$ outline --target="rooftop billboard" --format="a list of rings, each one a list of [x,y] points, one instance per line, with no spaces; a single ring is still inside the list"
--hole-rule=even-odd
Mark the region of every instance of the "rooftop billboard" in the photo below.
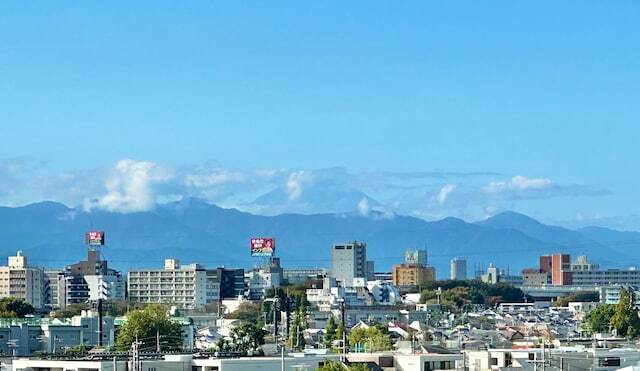
[[[101,246],[105,244],[105,235],[104,231],[88,231],[86,234],[86,241],[87,245],[92,246]]]
[[[252,238],[250,244],[250,252],[252,257],[265,257],[263,256],[269,257],[274,255],[275,249],[275,238]]]

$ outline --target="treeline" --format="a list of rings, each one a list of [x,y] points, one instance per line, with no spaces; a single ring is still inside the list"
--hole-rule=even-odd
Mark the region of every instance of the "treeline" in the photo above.
[[[554,302],[554,306],[559,307],[567,307],[570,302],[599,302],[600,296],[598,292],[594,291],[580,291],[560,298]]]
[[[528,297],[518,288],[506,283],[489,284],[478,280],[446,280],[442,281],[435,281],[421,287],[421,292],[420,303],[436,303],[438,295],[438,288],[441,289],[440,303],[455,308],[460,309],[469,304],[475,304],[496,305],[503,302],[517,302],[532,301],[532,298]]]

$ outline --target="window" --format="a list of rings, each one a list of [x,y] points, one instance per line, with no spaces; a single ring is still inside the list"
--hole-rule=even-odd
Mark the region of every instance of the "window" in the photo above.
[[[490,365],[493,366],[497,366],[498,364],[498,358],[496,357],[491,357],[490,360]]]
[[[606,357],[604,358],[600,358],[598,359],[598,363],[599,367],[618,367],[622,364],[619,357]]]

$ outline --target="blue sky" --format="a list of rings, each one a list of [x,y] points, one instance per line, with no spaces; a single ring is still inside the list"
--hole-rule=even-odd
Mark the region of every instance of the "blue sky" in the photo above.
[[[11,205],[52,198],[74,205],[114,194],[107,182],[125,171],[116,165],[128,158],[162,171],[146,185],[152,202],[193,194],[229,206],[247,205],[259,195],[289,187],[292,174],[307,171],[307,184],[321,190],[327,179],[344,173],[324,170],[342,167],[349,173],[348,189],[324,197],[360,197],[355,188],[392,211],[430,218],[453,215],[475,220],[500,209],[515,209],[549,221],[631,217],[640,213],[637,188],[640,98],[640,3],[633,1],[601,2],[404,2],[400,5],[387,2],[190,2],[28,3],[15,1],[0,3],[0,177],[0,203]],[[243,174],[245,181],[228,184],[224,191],[184,190],[184,179],[194,174]],[[491,173],[478,176],[426,177],[406,183],[406,173],[417,172]],[[271,209],[316,212],[311,201]],[[262,171],[279,172],[259,186],[247,175]],[[126,194],[127,180],[121,180],[115,191],[129,201],[136,193]],[[451,189],[449,201],[438,202],[442,192]],[[394,191],[399,185],[412,186],[412,192]]]

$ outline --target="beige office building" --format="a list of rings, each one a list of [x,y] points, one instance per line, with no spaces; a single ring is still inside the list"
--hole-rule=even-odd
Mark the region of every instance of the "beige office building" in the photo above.
[[[11,297],[23,299],[37,309],[44,307],[44,273],[42,269],[28,266],[27,261],[27,257],[22,255],[22,251],[18,251],[16,255],[8,257],[8,265],[0,268],[0,298]]]

